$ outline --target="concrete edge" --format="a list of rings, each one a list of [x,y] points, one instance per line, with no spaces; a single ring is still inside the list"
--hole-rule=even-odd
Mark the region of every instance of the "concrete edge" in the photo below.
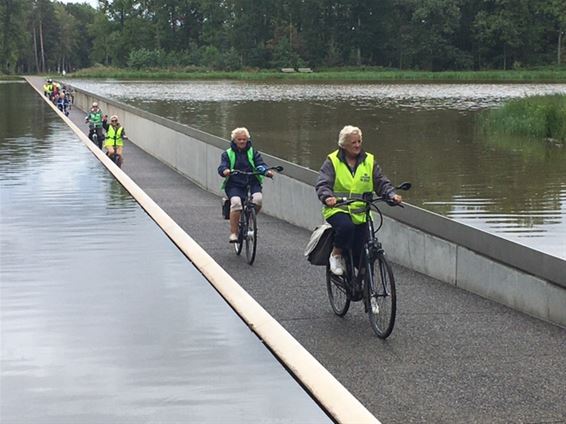
[[[99,149],[95,146],[81,130],[53,104],[47,100],[41,91],[33,85],[29,77],[25,77],[26,81],[53,109],[134,198],[181,251],[185,254],[250,328],[277,356],[292,372],[334,420],[343,423],[380,423],[374,416],[280,324],[262,307],[175,222],[132,180]]]

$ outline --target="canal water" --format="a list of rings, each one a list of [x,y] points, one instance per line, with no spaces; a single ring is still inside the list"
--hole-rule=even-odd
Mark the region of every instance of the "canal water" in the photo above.
[[[335,149],[339,130],[346,124],[358,125],[364,133],[364,147],[375,154],[384,171],[394,182],[411,181],[415,188],[404,195],[409,203],[560,257],[566,258],[566,146],[516,137],[488,137],[478,129],[478,116],[484,110],[500,106],[505,100],[539,94],[566,93],[566,84],[328,84],[258,83],[225,81],[203,82],[108,81],[74,80],[73,85],[121,101],[227,139],[231,130],[239,125],[249,127],[257,149],[317,171],[328,152]]]
[[[27,83],[0,83],[0,98],[18,100],[0,104],[0,423],[115,423],[326,422],[330,420],[231,309],[191,263],[181,253],[134,200]]]

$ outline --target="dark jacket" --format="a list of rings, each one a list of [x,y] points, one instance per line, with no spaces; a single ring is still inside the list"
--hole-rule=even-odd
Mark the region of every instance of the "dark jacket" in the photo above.
[[[233,169],[249,172],[253,171],[247,157],[247,152],[252,146],[251,140],[248,140],[246,147],[243,151],[240,151],[232,139],[230,148],[236,153],[236,161]],[[231,186],[245,187],[249,176],[243,175],[235,175],[229,177],[226,187]],[[254,162],[258,171],[265,173],[268,167],[265,163],[260,153],[254,149]],[[226,151],[224,151],[221,156],[221,161],[218,170],[218,174],[222,177],[224,177],[223,173],[225,169],[230,169],[230,163],[228,155]],[[259,181],[253,177],[258,184]]]
[[[316,192],[322,204],[329,197],[333,197],[334,195],[333,190],[336,174],[334,167],[330,159],[327,157],[320,170],[318,178],[315,187]],[[396,194],[394,187],[386,176],[382,174],[381,170],[376,160],[374,161],[373,174],[373,180],[374,190],[377,195],[386,198],[390,198]],[[362,150],[353,169],[349,167],[345,159],[345,153],[343,149],[339,148],[338,158],[347,165],[351,172],[354,174],[358,166],[366,157],[366,153]]]

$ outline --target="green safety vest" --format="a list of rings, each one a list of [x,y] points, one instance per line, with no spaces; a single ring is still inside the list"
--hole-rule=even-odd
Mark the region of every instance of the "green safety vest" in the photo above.
[[[101,128],[102,126],[102,113],[103,112],[100,111],[96,112],[89,112],[88,119],[94,128]]]
[[[347,164],[340,160],[338,156],[338,149],[328,156],[333,165],[336,175],[333,188],[334,197],[362,197],[364,193],[374,192],[373,178],[374,156],[366,152],[366,158],[358,166],[353,176]],[[355,202],[350,204],[338,207],[329,207],[325,205],[322,212],[325,220],[338,213],[347,213],[351,216],[353,224],[361,224],[366,222],[365,207],[365,203],[361,202]]]
[[[53,91],[53,85],[51,84],[45,84],[43,87],[45,92],[50,93],[54,92]]]
[[[254,160],[254,154],[253,147],[250,147],[247,151],[247,157],[248,161],[254,172],[258,171],[257,170]],[[230,164],[230,170],[234,169],[235,164],[236,160],[236,152],[231,148],[226,150]],[[227,183],[229,176],[224,179],[222,184],[221,189],[224,189]],[[264,176],[260,175],[255,175],[260,183],[263,183]]]
[[[122,146],[123,146],[123,138],[122,140],[123,127],[120,126],[116,131],[112,125],[110,125],[107,130],[106,132],[106,136],[105,145]]]

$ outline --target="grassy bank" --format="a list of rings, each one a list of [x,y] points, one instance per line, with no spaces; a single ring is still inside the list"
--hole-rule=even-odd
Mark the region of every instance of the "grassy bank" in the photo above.
[[[22,78],[21,76],[13,75],[0,74],[0,80],[4,81],[5,80],[11,81],[22,80]]]
[[[535,69],[531,70],[458,72],[453,71],[439,72],[386,70],[373,68],[361,69],[354,68],[336,69],[323,69],[310,73],[285,73],[273,70],[243,71],[226,72],[197,69],[182,70],[178,69],[157,69],[137,70],[122,68],[100,67],[95,67],[80,70],[67,77],[86,78],[141,79],[186,79],[190,80],[217,79],[226,79],[248,81],[281,80],[315,82],[335,81],[372,82],[533,82],[566,82],[566,67],[554,69]]]
[[[512,100],[504,104],[501,108],[485,111],[480,117],[482,129],[490,134],[513,135],[518,135],[540,140],[551,139],[566,142],[566,95],[557,94],[544,96],[535,96]]]

